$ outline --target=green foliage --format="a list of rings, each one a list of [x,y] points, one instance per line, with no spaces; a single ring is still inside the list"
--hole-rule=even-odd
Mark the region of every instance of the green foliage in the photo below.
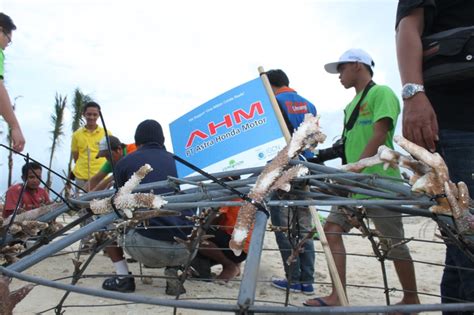
[[[55,99],[54,112],[51,116],[51,122],[53,126],[53,130],[51,131],[52,135],[52,145],[50,149],[49,169],[53,168],[52,167],[52,163],[55,151],[57,146],[59,145],[61,136],[64,135],[63,126],[64,113],[67,103],[67,97],[64,97],[57,93],[56,94]],[[48,171],[47,178],[47,187],[50,187],[51,183],[51,171]]]
[[[72,123],[72,132],[76,131],[78,129],[83,125],[82,114],[83,109],[85,104],[90,101],[92,101],[92,98],[88,95],[82,93],[78,87],[74,91],[74,99],[72,105],[73,118]]]
[[[66,107],[67,101],[67,97],[64,97],[56,93],[55,99],[54,112],[51,116],[51,122],[53,126],[53,130],[51,132],[53,136],[52,139],[53,143],[52,150],[59,141],[61,136],[64,135],[63,126],[64,112]]]

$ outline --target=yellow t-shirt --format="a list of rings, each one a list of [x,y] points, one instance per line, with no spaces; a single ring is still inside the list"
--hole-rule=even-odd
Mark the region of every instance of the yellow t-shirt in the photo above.
[[[88,180],[97,173],[102,165],[106,162],[106,158],[100,158],[96,159],[99,149],[99,142],[105,135],[104,129],[98,126],[95,130],[91,132],[84,127],[80,128],[73,133],[71,145],[71,152],[79,152],[78,158],[75,164],[73,171],[74,174],[77,179]],[[108,134],[111,135],[111,134],[108,130]]]

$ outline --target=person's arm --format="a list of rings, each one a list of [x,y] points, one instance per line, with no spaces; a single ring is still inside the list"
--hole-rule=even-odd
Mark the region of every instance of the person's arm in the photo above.
[[[76,163],[79,157],[79,149],[80,151],[77,137],[78,139],[77,129],[76,132],[73,133],[71,141],[71,155],[74,161],[74,163]]]
[[[388,133],[392,125],[392,119],[387,117],[379,120],[374,124],[373,131],[373,136],[368,142],[364,150],[359,159],[370,157],[376,154],[379,147],[385,143]]]
[[[90,192],[91,191],[97,191],[104,190],[110,188],[113,180],[113,176],[112,175],[102,180],[95,186],[91,186]]]
[[[99,170],[88,182],[86,187],[89,187],[88,191],[92,191],[96,190],[95,188],[107,175],[107,173],[105,173]]]
[[[53,203],[52,202],[49,196],[49,194],[44,188],[43,190],[45,202],[46,205]]]
[[[11,215],[16,207],[19,197],[20,192],[17,190],[12,188],[7,190],[5,198],[5,202],[4,207],[2,214],[3,218],[6,218]],[[20,206],[21,208],[21,203]]]
[[[421,40],[421,36],[424,28],[424,8],[416,8],[407,16],[402,19],[398,25],[396,35],[397,57],[402,85],[409,83],[423,84],[422,65],[423,52]],[[403,135],[409,140],[432,151],[435,151],[435,143],[438,139],[438,125],[436,115],[430,102],[425,93],[421,92],[414,95],[414,96],[404,101],[403,116]]]
[[[3,80],[0,80],[0,113],[8,124],[11,129],[11,134],[13,149],[20,152],[23,151],[25,144],[25,140],[23,135],[19,124],[12,107],[8,93],[4,85]]]

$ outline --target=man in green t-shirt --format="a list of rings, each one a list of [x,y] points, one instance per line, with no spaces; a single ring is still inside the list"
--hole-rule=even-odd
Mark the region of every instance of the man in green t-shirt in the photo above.
[[[17,29],[11,18],[7,15],[3,13],[0,13],[0,114],[8,124],[11,130],[11,136],[13,149],[21,152],[24,148],[25,140],[15,114],[7,91],[4,84],[4,51],[8,45],[12,43],[12,32]]]
[[[346,161],[350,163],[375,155],[379,146],[384,145],[393,149],[393,135],[400,109],[399,102],[395,94],[389,87],[381,85],[375,85],[372,80],[374,63],[369,54],[360,49],[350,49],[343,54],[337,62],[330,63],[325,65],[326,72],[338,74],[342,85],[347,89],[354,87],[356,95],[344,110],[344,122],[346,127],[344,132],[345,142],[344,148]],[[327,218],[324,228],[332,252],[337,254],[333,257],[344,288],[346,284],[346,259],[342,233],[347,232],[353,227],[344,213],[335,206]],[[419,304],[414,267],[408,247],[404,244],[393,248],[388,254],[388,258],[392,259],[404,293],[400,304]],[[404,233],[401,214],[381,209],[367,209],[368,216],[372,219],[377,230],[395,245],[404,239]],[[333,283],[332,293],[328,297],[310,299],[303,304],[310,306],[330,306],[341,305]],[[377,174],[385,176],[400,177],[399,169],[389,168],[385,171],[381,164],[363,169],[362,173]],[[351,129],[348,123],[358,103],[360,107],[357,118]],[[367,196],[357,195],[353,198],[367,198]],[[364,93],[367,89],[366,95],[360,100]]]
[[[90,191],[95,191],[107,189],[113,184],[113,176],[107,176],[112,173],[112,161],[114,165],[123,157],[132,152],[136,150],[137,146],[133,143],[128,145],[123,144],[117,137],[109,135],[109,141],[110,145],[111,155],[109,154],[108,145],[105,137],[102,138],[99,144],[99,151],[95,158],[100,158],[105,157],[107,160],[101,167],[99,171],[86,184],[86,188]]]

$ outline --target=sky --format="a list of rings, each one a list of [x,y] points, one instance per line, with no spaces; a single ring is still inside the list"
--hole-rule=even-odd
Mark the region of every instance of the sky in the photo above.
[[[324,64],[338,60],[339,56],[348,48],[361,48],[367,51],[375,61],[374,82],[392,87],[398,96],[401,88],[396,58],[394,22],[398,0],[234,0],[222,1],[214,0],[134,1],[106,0],[0,0],[0,11],[11,16],[18,29],[13,33],[13,42],[5,51],[5,83],[11,99],[16,103],[16,113],[26,139],[25,152],[44,164],[48,165],[52,125],[50,121],[56,92],[67,97],[70,105],[75,87],[92,97],[101,105],[107,128],[124,143],[132,143],[136,126],[145,119],[155,119],[162,124],[165,133],[167,149],[172,150],[168,126],[171,122],[196,107],[234,87],[258,77],[258,66],[267,69],[283,69],[290,78],[290,87],[314,103],[321,118],[321,126],[328,137],[323,147],[330,146],[342,129],[343,109],[355,94],[353,89],[346,90],[340,85],[338,76],[324,72]],[[62,173],[66,169],[69,158],[71,137],[71,111],[67,110],[65,121],[65,133],[53,161],[53,170]],[[0,195],[7,189],[7,150],[0,149]],[[25,161],[20,157],[15,157],[13,181],[20,182],[20,169]],[[1,123],[0,143],[6,143],[6,123]],[[55,181],[54,189],[61,189],[61,182]],[[401,133],[399,117],[396,133]]]

